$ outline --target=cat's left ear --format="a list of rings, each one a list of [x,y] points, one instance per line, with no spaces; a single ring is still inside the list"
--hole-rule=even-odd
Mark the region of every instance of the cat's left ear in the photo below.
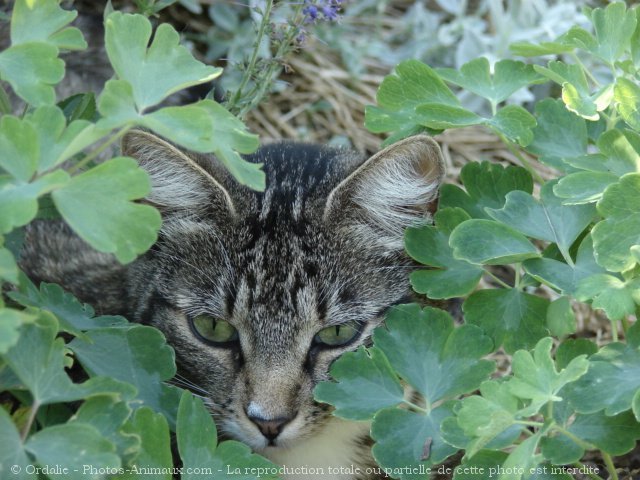
[[[436,207],[439,187],[445,174],[444,162],[440,148],[433,139],[425,135],[419,135],[405,139],[386,148],[373,156],[361,165],[335,188],[329,195],[324,212],[324,218],[329,221],[341,218],[349,222],[355,222],[372,229],[382,238],[387,246],[402,248],[404,231],[407,227],[428,222]]]

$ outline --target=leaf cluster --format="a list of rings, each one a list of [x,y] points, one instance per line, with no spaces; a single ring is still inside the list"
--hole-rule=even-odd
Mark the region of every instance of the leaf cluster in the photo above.
[[[455,450],[464,449],[463,466],[505,467],[500,479],[538,478],[535,469],[575,464],[590,450],[599,450],[612,478],[617,478],[611,457],[633,450],[640,435],[640,386],[634,379],[638,377],[638,325],[632,326],[640,306],[640,206],[640,115],[640,9],[618,2],[587,11],[592,30],[575,26],[550,43],[512,45],[513,52],[528,61],[475,59],[458,69],[434,69],[415,60],[403,61],[380,85],[376,105],[366,108],[366,125],[372,132],[391,132],[388,143],[418,132],[436,134],[446,129],[482,125],[496,133],[523,165],[510,167],[484,162],[466,164],[460,175],[462,186],[443,185],[434,224],[407,229],[405,240],[407,253],[426,268],[411,273],[412,288],[432,299],[463,298],[464,325],[439,331],[444,313],[412,306],[400,308],[406,324],[399,323],[397,310],[389,315],[386,328],[375,332],[373,347],[341,358],[331,370],[336,383],[320,384],[315,397],[336,406],[336,415],[348,418],[372,418],[376,459],[385,467],[438,463]],[[572,307],[580,302],[602,312],[609,320],[614,341],[600,348],[591,340],[570,338],[579,329]],[[546,82],[557,83],[561,98],[543,98],[535,104],[532,113],[508,101],[520,89]],[[500,349],[511,356],[510,373],[496,379],[471,378],[487,352]],[[457,92],[476,96],[487,105],[493,115],[484,117],[463,107]],[[532,165],[535,160],[555,169],[556,177],[543,182]],[[452,363],[448,363],[446,351],[459,340]],[[407,387],[421,393],[425,403],[417,404]],[[399,431],[416,440],[402,448]],[[393,478],[410,478],[412,474],[396,471]],[[429,443],[431,456],[423,456],[423,446]],[[453,475],[457,479],[468,478],[462,470]],[[594,71],[583,65],[596,63],[601,67]]]
[[[38,289],[20,271],[16,262],[24,227],[36,218],[58,218],[67,223],[82,239],[99,251],[113,254],[121,263],[129,263],[155,243],[162,219],[155,208],[140,202],[151,190],[148,176],[131,157],[104,158],[112,145],[134,126],[151,130],[187,149],[216,155],[240,182],[254,189],[264,188],[264,174],[258,165],[243,160],[239,154],[254,152],[258,144],[257,136],[248,133],[243,123],[217,103],[209,99],[185,106],[164,106],[164,100],[174,92],[215,79],[222,70],[202,64],[179,42],[179,33],[166,23],[153,30],[151,22],[142,15],[108,11],[105,15],[105,45],[114,73],[100,94],[82,93],[57,101],[55,87],[64,77],[65,65],[59,53],[87,48],[81,30],[69,26],[77,12],[63,9],[58,0],[16,0],[11,17],[11,45],[0,53],[0,164],[0,281],[3,288],[0,312],[0,478],[57,478],[58,472],[35,472],[26,466],[59,466],[68,478],[139,478],[139,468],[163,472],[155,477],[173,479],[172,436],[175,432],[181,463],[186,470],[208,472],[210,477],[228,478],[228,467],[274,467],[239,442],[218,442],[216,428],[205,401],[168,383],[176,373],[174,352],[158,329],[130,323],[122,317],[100,316],[57,285],[42,283]],[[173,2],[143,2],[153,13]],[[3,87],[9,86],[15,95],[9,96]]]

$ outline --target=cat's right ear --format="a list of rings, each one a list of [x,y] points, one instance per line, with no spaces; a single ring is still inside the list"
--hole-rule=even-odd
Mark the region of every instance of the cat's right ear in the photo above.
[[[170,143],[146,131],[135,130],[126,134],[122,141],[122,154],[136,159],[141,167],[148,173],[151,181],[151,191],[144,200],[157,208],[165,217],[178,212],[200,213],[206,211],[212,211],[222,214],[235,215],[234,205],[228,192],[214,177],[210,168],[201,160],[184,152]]]

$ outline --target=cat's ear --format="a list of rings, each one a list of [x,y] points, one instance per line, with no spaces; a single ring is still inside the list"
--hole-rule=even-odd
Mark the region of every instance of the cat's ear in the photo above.
[[[176,212],[198,213],[206,210],[235,215],[234,205],[228,192],[216,179],[210,167],[201,159],[184,152],[170,143],[146,131],[135,130],[126,134],[122,141],[122,154],[136,159],[141,167],[148,173],[151,181],[151,190],[145,200],[159,209],[162,214],[166,216]]]
[[[353,222],[355,227],[366,227],[368,231],[362,234],[375,233],[385,246],[393,248],[402,248],[404,230],[409,226],[428,222],[435,208],[440,184],[445,174],[443,157],[438,145],[431,137],[419,135],[405,139],[386,148],[368,159],[344,180],[330,193],[324,212],[325,221],[334,221]]]

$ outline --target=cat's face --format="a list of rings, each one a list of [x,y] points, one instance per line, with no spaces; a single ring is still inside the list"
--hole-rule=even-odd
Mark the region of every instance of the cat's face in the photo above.
[[[207,399],[221,432],[261,451],[268,448],[290,447],[317,433],[331,419],[329,406],[313,401],[313,386],[328,378],[329,365],[343,353],[365,343],[389,306],[406,300],[410,290],[407,278],[411,263],[402,252],[402,228],[425,217],[427,205],[433,200],[442,173],[439,152],[434,143],[423,138],[408,141],[365,162],[344,152],[290,144],[277,145],[261,149],[252,160],[264,163],[268,180],[266,192],[256,193],[235,184],[216,165],[194,156],[187,157],[146,133],[137,133],[125,141],[125,152],[137,157],[150,174],[154,188],[148,200],[159,206],[166,219],[157,245],[131,269],[130,285],[136,301],[132,308],[137,319],[160,328],[174,347],[181,374],[198,387],[194,391]]]

